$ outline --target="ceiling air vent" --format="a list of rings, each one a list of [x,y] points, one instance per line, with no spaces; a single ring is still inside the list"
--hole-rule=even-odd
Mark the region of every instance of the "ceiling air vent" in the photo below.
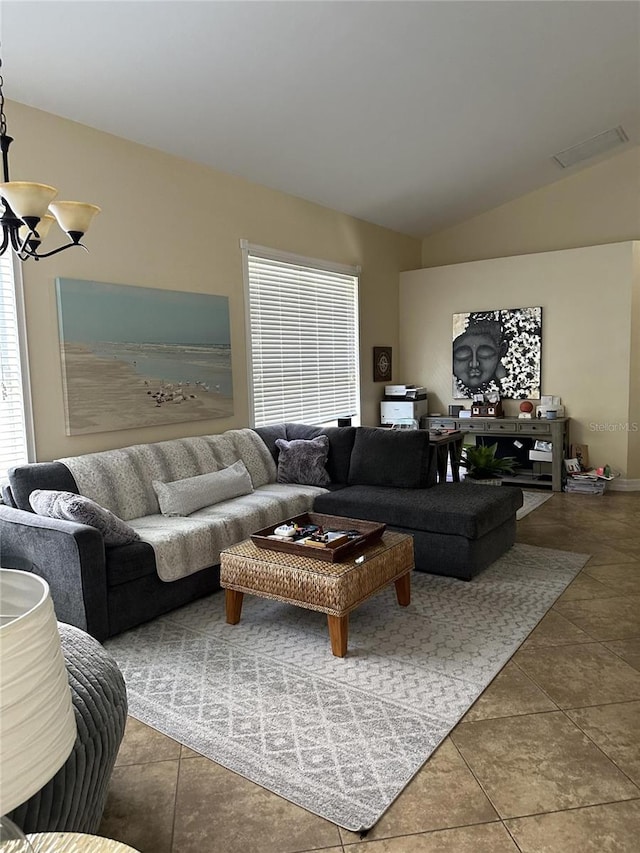
[[[578,163],[592,158],[628,141],[628,137],[621,125],[617,127],[603,132],[587,140],[558,153],[552,157],[562,168],[568,168]]]

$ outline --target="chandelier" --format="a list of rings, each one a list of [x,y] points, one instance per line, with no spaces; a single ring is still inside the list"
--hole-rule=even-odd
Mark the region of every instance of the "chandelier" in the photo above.
[[[10,180],[8,152],[13,139],[7,133],[4,105],[2,62],[0,57],[0,150],[2,158],[3,181],[0,185],[0,200],[3,206],[0,222],[2,226],[1,256],[11,247],[21,262],[31,258],[36,260],[49,257],[74,246],[78,246],[88,251],[80,241],[88,229],[92,218],[101,211],[97,205],[74,201],[54,201],[59,191],[54,187],[39,183]],[[40,246],[55,221],[69,237],[70,241],[48,252],[40,252]]]

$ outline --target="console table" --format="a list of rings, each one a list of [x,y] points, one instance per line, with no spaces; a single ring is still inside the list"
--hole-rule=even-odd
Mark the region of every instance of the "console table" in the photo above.
[[[569,426],[570,418],[544,419],[521,419],[516,417],[492,418],[475,417],[469,418],[461,418],[428,416],[425,420],[425,425],[430,431],[439,430],[460,430],[467,433],[478,433],[487,437],[502,435],[515,438],[524,437],[532,437],[552,442],[552,475],[550,483],[533,479],[533,476],[525,477],[517,475],[508,481],[522,484],[533,483],[544,486],[549,485],[554,492],[562,491],[563,473],[563,461],[569,454]]]

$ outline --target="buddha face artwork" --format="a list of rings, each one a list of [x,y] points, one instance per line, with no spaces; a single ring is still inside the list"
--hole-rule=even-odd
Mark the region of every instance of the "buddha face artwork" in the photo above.
[[[541,320],[542,308],[503,309],[453,314],[452,370],[453,376],[453,395],[455,399],[472,398],[476,395],[497,395],[501,398],[518,399],[540,398]]]

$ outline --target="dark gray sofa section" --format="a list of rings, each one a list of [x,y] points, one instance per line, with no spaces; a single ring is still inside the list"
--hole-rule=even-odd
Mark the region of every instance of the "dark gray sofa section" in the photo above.
[[[360,519],[384,522],[392,529],[411,534],[414,539],[415,566],[417,570],[468,580],[493,562],[514,544],[516,531],[515,513],[522,504],[521,489],[503,488],[461,483],[445,483],[426,489],[404,489],[375,486],[353,486],[320,496],[314,501],[314,509],[324,513]]]
[[[331,480],[330,489],[337,486],[341,487],[347,483],[352,453],[357,431],[356,427],[332,427],[324,428],[296,423],[289,423],[257,428],[255,430],[265,443],[277,464],[279,451],[275,443],[277,439],[284,439],[289,441],[302,439],[306,440],[314,438],[321,434],[325,434],[329,439],[329,453],[326,467]]]
[[[315,498],[314,509],[330,514],[384,522],[391,528],[413,535],[417,570],[468,579],[504,553],[515,541],[515,512],[522,503],[521,490],[462,484],[436,484],[436,453],[426,431],[395,431],[366,427],[342,427],[322,428],[302,424],[288,423],[256,429],[277,462],[276,439],[307,439],[323,433],[329,437],[328,471],[332,481],[327,492]],[[35,571],[49,582],[58,618],[103,640],[219,589],[219,566],[213,566],[168,584],[158,579],[153,548],[146,542],[106,548],[99,532],[94,527],[42,517],[32,512],[28,498],[36,487],[79,492],[73,476],[65,465],[53,462],[21,466],[10,471],[10,487],[3,488],[4,505],[0,505],[0,560],[4,567]]]
[[[321,428],[288,423],[257,429],[277,462],[276,438],[297,439],[311,438],[323,432],[329,436],[329,454],[327,466],[332,482],[329,492],[315,498],[314,509],[327,514],[386,523],[390,528],[413,535],[416,570],[469,580],[514,545],[516,532],[515,513],[524,501],[519,488],[500,488],[467,483],[436,484],[436,453],[426,431],[397,431],[369,427]]]
[[[161,581],[157,573],[153,547],[145,542],[105,548],[101,534],[91,526],[44,517],[33,513],[28,498],[33,489],[50,489],[79,492],[70,470],[63,463],[51,462],[20,466],[9,471],[10,488],[4,488],[3,500],[14,505],[0,505],[0,561],[4,567],[36,572],[49,583],[58,619],[82,629],[101,641],[219,589],[219,566],[213,566],[171,583]]]
[[[275,443],[278,438],[289,440],[310,439],[324,433],[329,439],[329,453],[326,467],[331,479],[330,490],[348,485],[384,485],[401,488],[426,488],[436,483],[436,458],[427,433],[423,431],[398,431],[368,427],[330,427],[324,428],[296,423],[285,423],[255,429],[268,447],[277,464],[278,458],[278,449]]]

